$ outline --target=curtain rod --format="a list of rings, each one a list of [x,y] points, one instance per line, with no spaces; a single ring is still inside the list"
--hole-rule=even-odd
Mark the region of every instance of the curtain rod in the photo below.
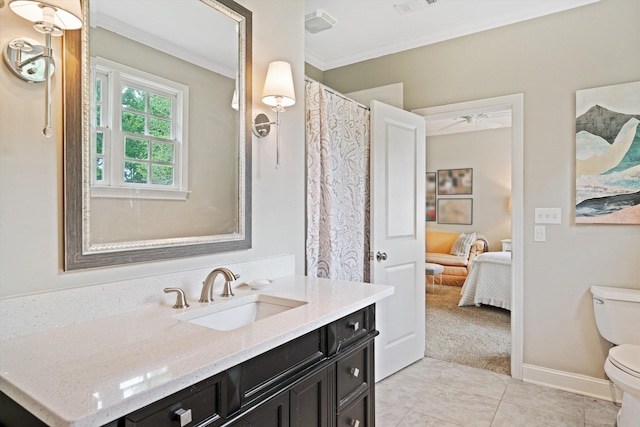
[[[369,109],[371,108],[354,100],[348,97],[321,83],[305,75],[305,81],[313,83],[316,83],[323,87],[324,89],[337,96],[346,100],[354,103],[358,106],[367,110],[371,110]]]

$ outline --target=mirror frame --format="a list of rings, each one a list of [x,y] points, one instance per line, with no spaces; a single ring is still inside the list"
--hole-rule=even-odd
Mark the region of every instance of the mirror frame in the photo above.
[[[244,84],[244,95],[240,97],[238,140],[239,152],[239,224],[241,228],[237,238],[229,239],[222,236],[202,236],[144,241],[110,245],[109,249],[91,253],[85,239],[91,234],[83,227],[90,215],[89,200],[85,196],[90,194],[89,165],[82,162],[89,151],[89,128],[90,90],[88,0],[81,0],[84,23],[82,29],[65,32],[63,39],[64,51],[63,95],[64,99],[64,252],[64,269],[68,271],[89,268],[136,263],[211,254],[251,248],[251,219],[252,147],[251,142],[252,68],[252,12],[232,0],[199,0],[244,25],[244,47],[241,30],[239,34],[239,52],[240,96]],[[244,77],[241,60],[244,56]]]

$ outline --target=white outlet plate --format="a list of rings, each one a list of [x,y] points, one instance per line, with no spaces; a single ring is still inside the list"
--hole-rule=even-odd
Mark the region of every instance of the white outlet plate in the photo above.
[[[545,242],[546,240],[546,227],[544,226],[535,226],[534,231],[534,241],[539,242]]]
[[[561,224],[561,208],[535,208],[535,223],[540,224]]]

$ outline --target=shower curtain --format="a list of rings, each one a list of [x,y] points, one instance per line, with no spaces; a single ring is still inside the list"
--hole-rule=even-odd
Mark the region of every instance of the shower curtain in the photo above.
[[[369,281],[369,110],[351,100],[337,94],[316,82],[306,81],[307,197],[306,267],[308,276],[355,281]]]

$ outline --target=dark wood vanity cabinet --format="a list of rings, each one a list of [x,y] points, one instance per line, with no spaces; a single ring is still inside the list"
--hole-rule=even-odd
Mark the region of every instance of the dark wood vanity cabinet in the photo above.
[[[245,402],[236,417],[232,416],[223,426],[300,427],[334,427],[338,426],[359,427],[374,426],[374,339],[377,334],[374,321],[375,309],[373,305],[336,321],[298,339],[274,349],[239,366],[246,376],[241,383],[249,388],[240,388],[241,400]],[[254,365],[260,368],[262,383],[248,380],[254,375],[249,373]],[[262,395],[264,399],[251,400],[259,388],[269,391]]]
[[[359,427],[374,426],[374,338],[378,333],[375,329],[375,306],[371,305],[262,354],[107,424],[102,427],[282,427]],[[32,424],[21,419],[18,423],[5,419],[6,410],[15,407],[25,411],[3,394],[10,402],[0,400],[0,427],[44,425],[33,417]]]

